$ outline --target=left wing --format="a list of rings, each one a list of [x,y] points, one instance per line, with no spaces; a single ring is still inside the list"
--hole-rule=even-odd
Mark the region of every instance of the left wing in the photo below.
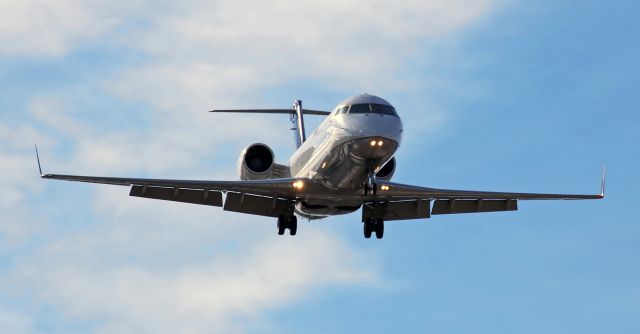
[[[430,199],[450,199],[454,200],[459,199],[490,200],[568,200],[591,199],[600,199],[604,198],[605,178],[603,171],[601,186],[601,192],[598,194],[554,194],[532,193],[475,191],[443,189],[423,187],[381,181],[377,181],[379,191],[378,193],[379,197],[398,200],[419,198]]]
[[[441,189],[415,186],[377,180],[377,192],[373,199],[364,201],[363,220],[373,217],[381,217],[386,220],[427,218],[431,215],[444,214],[502,211],[512,211],[517,210],[517,200],[568,200],[601,199],[605,196],[605,173],[603,169],[600,194],[552,194],[509,192],[496,192]],[[429,208],[431,201],[433,201],[433,207]]]

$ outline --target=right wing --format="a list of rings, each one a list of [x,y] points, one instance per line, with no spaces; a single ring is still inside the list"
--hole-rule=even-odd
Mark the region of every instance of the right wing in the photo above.
[[[233,181],[216,181],[194,180],[162,179],[134,178],[107,177],[72,175],[48,174],[42,174],[41,178],[69,181],[104,184],[127,186],[158,187],[173,189],[187,189],[205,191],[217,191],[246,193],[263,196],[275,196],[295,199],[297,195],[293,184],[301,179],[288,178],[284,179],[253,180]]]
[[[223,207],[224,210],[243,213],[276,217],[291,212],[296,199],[302,195],[303,187],[308,188],[307,184],[305,179],[286,178],[280,179],[232,181],[212,181],[161,179],[133,178],[105,177],[72,175],[42,174],[41,178],[70,181],[127,186],[131,186],[130,195],[131,196]],[[226,196],[223,206],[223,192]]]

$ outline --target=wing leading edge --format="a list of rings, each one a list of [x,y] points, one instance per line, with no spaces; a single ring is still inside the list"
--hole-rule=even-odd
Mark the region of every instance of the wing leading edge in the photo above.
[[[603,169],[599,194],[555,194],[533,193],[476,191],[444,189],[422,187],[382,181],[378,181],[379,190],[378,195],[384,198],[400,200],[405,199],[414,199],[418,198],[427,199],[445,199],[452,200],[463,199],[486,200],[572,200],[595,199],[602,199],[605,195],[605,171]]]
[[[44,174],[40,176],[45,179],[50,179],[91,183],[105,184],[126,186],[155,187],[177,189],[178,192],[183,189],[199,190],[204,191],[215,191],[247,193],[262,196],[274,196],[295,199],[297,195],[293,184],[301,180],[293,178],[262,180],[230,181],[216,181],[165,179],[129,178],[88,176],[52,174]]]

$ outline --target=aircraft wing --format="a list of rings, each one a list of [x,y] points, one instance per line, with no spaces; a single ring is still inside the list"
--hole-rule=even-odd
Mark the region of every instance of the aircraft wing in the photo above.
[[[104,184],[127,186],[156,187],[175,189],[179,192],[181,190],[220,191],[246,193],[263,196],[277,196],[295,199],[296,193],[293,184],[300,179],[288,178],[264,180],[222,181],[186,180],[134,178],[106,177],[52,174],[42,174],[41,178],[69,181]]]
[[[517,201],[522,200],[569,200],[600,199],[604,198],[605,186],[605,175],[603,169],[600,194],[553,194],[509,192],[496,192],[442,189],[414,186],[378,180],[375,201],[364,201],[363,214],[363,220],[372,217],[381,217],[386,220],[394,220],[427,218],[431,215],[465,213],[505,211],[512,211],[517,210]],[[434,206],[429,208],[432,201]]]
[[[441,199],[462,200],[466,199],[479,200],[569,200],[592,199],[600,199],[604,197],[604,173],[603,175],[600,194],[555,194],[533,193],[507,192],[499,192],[477,191],[461,190],[443,189],[423,187],[401,184],[391,182],[377,181],[380,190],[378,196],[390,199],[412,199],[416,198],[431,199]]]
[[[299,196],[304,180],[291,178],[263,180],[220,181],[184,180],[162,179],[102,177],[90,176],[48,174],[42,174],[41,177],[47,179],[127,186],[131,186],[129,196],[214,206],[223,207],[223,210],[265,216],[277,217],[290,211],[293,203]],[[223,202],[223,193],[227,196]]]

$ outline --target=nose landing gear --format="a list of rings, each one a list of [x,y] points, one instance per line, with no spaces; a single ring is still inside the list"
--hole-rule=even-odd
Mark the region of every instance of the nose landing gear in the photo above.
[[[377,185],[375,181],[375,172],[372,161],[368,161],[367,164],[368,168],[367,166],[368,171],[367,180],[364,185],[363,191],[363,195],[365,196],[370,195],[374,196],[376,195]]]

